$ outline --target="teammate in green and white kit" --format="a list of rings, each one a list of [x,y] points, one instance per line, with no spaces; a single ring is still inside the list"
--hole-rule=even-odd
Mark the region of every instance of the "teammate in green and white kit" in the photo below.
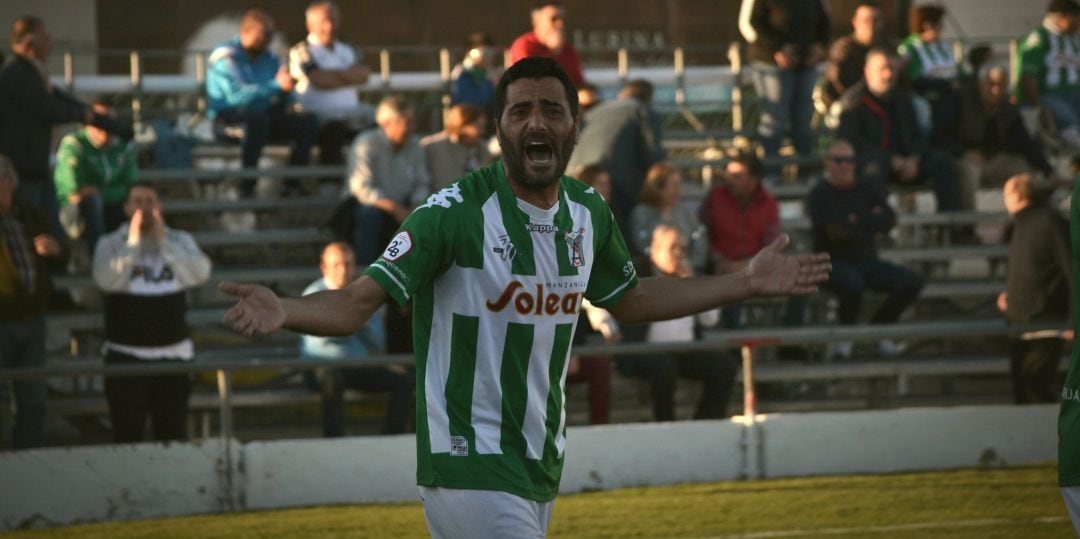
[[[1050,0],[1043,24],[1031,32],[1021,43],[1020,50],[1018,93],[1024,104],[1031,107],[1046,109],[1052,116],[1061,138],[1075,150],[1080,151],[1080,29],[1080,3],[1076,0]]]
[[[343,289],[281,300],[264,287],[223,282],[221,291],[241,298],[224,318],[236,331],[249,335],[270,333],[282,327],[309,334],[342,336],[356,331],[384,301],[412,302],[417,376],[417,478],[429,527],[434,537],[544,537],[560,482],[565,446],[564,382],[570,346],[582,298],[609,310],[622,322],[641,322],[679,317],[756,296],[809,293],[828,277],[828,255],[783,256],[786,236],[760,252],[740,274],[691,279],[637,278],[624,241],[605,202],[591,189],[563,175],[580,126],[576,90],[565,72],[550,58],[525,58],[506,71],[497,88],[495,98],[497,132],[505,160],[464,177],[429,198],[408,217],[382,255],[361,277]]]

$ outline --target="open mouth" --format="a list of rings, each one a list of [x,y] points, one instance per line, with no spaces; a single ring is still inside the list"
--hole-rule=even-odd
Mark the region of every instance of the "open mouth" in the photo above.
[[[528,160],[539,165],[547,165],[552,161],[554,154],[553,147],[548,143],[540,141],[529,141],[525,147],[525,155]]]

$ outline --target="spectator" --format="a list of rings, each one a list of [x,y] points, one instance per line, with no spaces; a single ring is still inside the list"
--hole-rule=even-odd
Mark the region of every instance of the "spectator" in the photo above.
[[[451,105],[466,104],[479,107],[490,117],[494,90],[494,80],[497,80],[499,55],[490,36],[481,32],[471,33],[466,42],[466,52],[462,61],[451,73]]]
[[[88,126],[63,138],[57,153],[54,178],[58,202],[66,229],[71,231],[70,222],[81,220],[84,227],[82,235],[91,250],[101,236],[119,226],[124,220],[123,204],[128,188],[137,180],[137,157],[131,140],[121,139],[98,127]],[[93,104],[93,111],[99,115],[113,117],[114,113],[105,103],[98,101]]]
[[[188,233],[168,227],[164,222],[159,195],[150,184],[136,183],[130,187],[123,208],[130,221],[101,238],[94,252],[93,279],[104,294],[105,328],[105,364],[112,365],[182,364],[193,359],[193,346],[186,320],[186,291],[208,281],[212,264]],[[183,440],[187,438],[187,417],[190,381],[187,373],[137,376],[105,377],[105,387],[115,443],[133,443],[142,441],[147,417],[151,419],[153,441]]]
[[[950,45],[941,39],[944,18],[946,11],[943,6],[924,4],[911,7],[909,14],[909,25],[910,35],[902,41],[897,50],[903,59],[906,73],[916,94],[926,100],[930,106],[932,114],[930,123],[931,131],[936,131],[949,125],[952,120],[956,105],[955,93],[960,75],[960,63],[954,54]]]
[[[1003,190],[1005,207],[1012,220],[1009,232],[1009,249],[1007,287],[998,297],[998,306],[1012,326],[1070,321],[1073,288],[1071,254],[1067,223],[1055,210],[1044,203],[1029,174],[1021,174],[1008,179]],[[1014,399],[1017,404],[1057,402],[1057,376],[1064,343],[1058,336],[1026,335],[1012,340],[1010,360]],[[1071,341],[1071,332],[1064,337]]]
[[[733,157],[726,163],[724,182],[711,190],[700,209],[700,219],[707,231],[711,266],[715,274],[726,274],[741,270],[753,255],[780,235],[779,208],[777,200],[762,184],[763,169],[760,161],[753,153],[743,153]]]
[[[884,39],[884,20],[880,3],[876,0],[862,0],[857,3],[851,20],[853,32],[834,41],[829,49],[822,90],[820,96],[825,112],[850,88],[863,80],[863,70],[867,53],[875,46],[881,46]]]
[[[536,3],[531,11],[532,30],[519,36],[511,45],[510,54],[510,64],[515,63],[523,58],[531,56],[553,57],[567,73],[576,86],[582,85],[585,81],[579,54],[567,37],[565,28],[566,16],[566,9],[561,2],[540,0]]]
[[[959,156],[960,200],[964,209],[974,209],[975,192],[979,186],[1002,186],[1007,178],[1019,173],[1036,170],[1048,177],[1054,176],[1054,171],[1044,155],[1042,147],[1026,132],[1018,108],[1009,101],[1009,78],[1007,70],[1001,66],[987,66],[980,71],[976,80],[967,82],[962,86],[956,119],[949,128],[947,140],[954,155]]]
[[[389,237],[414,207],[427,198],[431,185],[424,153],[414,135],[413,110],[404,97],[395,95],[383,98],[376,111],[377,128],[361,133],[353,142],[346,171],[349,189],[358,202],[356,217],[355,250],[358,263],[368,265],[378,256]]]
[[[883,191],[889,182],[905,185],[932,183],[939,210],[950,211],[960,209],[960,202],[952,160],[948,153],[932,147],[928,138],[919,131],[911,94],[897,87],[894,57],[885,49],[873,49],[867,56],[864,72],[865,81],[849,90],[843,98],[842,112],[837,136],[850,142],[859,158],[858,176],[861,182]]]
[[[580,111],[582,116],[595,106],[601,103],[602,98],[599,87],[594,84],[586,82],[579,86],[577,90]]]
[[[830,19],[823,0],[743,0],[739,18],[739,29],[750,46],[748,56],[753,68],[754,85],[761,102],[761,115],[758,126],[766,158],[777,158],[785,131],[790,125],[795,148],[800,155],[808,155],[811,151],[811,121],[813,113],[812,93],[818,76],[816,66],[824,60],[830,34]]]
[[[634,252],[647,255],[653,236],[653,231],[659,224],[667,224],[675,227],[688,243],[687,256],[694,273],[701,273],[705,268],[708,252],[706,232],[699,218],[682,204],[682,175],[679,170],[666,163],[658,163],[649,169],[641,194],[639,203],[631,213],[630,226],[633,233],[630,237],[631,248]]]
[[[627,226],[630,212],[637,200],[649,168],[664,158],[659,117],[651,108],[653,88],[650,82],[643,80],[632,80],[623,87],[617,100],[599,104],[583,117],[579,141],[571,156],[568,168],[572,170],[587,165],[595,164],[603,167],[609,172],[613,185],[612,197],[609,201],[617,221],[622,228]]]
[[[333,1],[319,0],[310,4],[304,14],[308,33],[305,39],[292,47],[289,52],[289,73],[295,81],[296,98],[303,110],[314,115],[319,124],[317,139],[322,164],[344,164],[343,146],[361,130],[373,124],[373,112],[371,108],[360,103],[356,88],[368,80],[369,70],[362,62],[362,56],[351,46],[336,39],[340,18],[339,8]]]
[[[0,154],[0,369],[39,368],[45,365],[46,328],[44,315],[52,289],[49,273],[63,268],[66,252],[51,232],[51,227],[42,210],[16,195],[19,177],[11,160]],[[15,450],[43,446],[43,430],[46,410],[47,388],[45,378],[35,378],[0,382],[0,447],[14,446]],[[11,417],[11,389],[14,394],[14,418]]]
[[[420,139],[420,145],[425,154],[428,173],[432,181],[431,190],[436,191],[463,176],[489,164],[492,158],[484,139],[487,126],[485,110],[475,105],[459,104],[453,106],[448,113],[443,131]]]
[[[289,165],[306,165],[309,161],[311,148],[315,140],[318,122],[314,116],[294,110],[291,106],[294,82],[286,66],[282,65],[268,48],[274,32],[274,22],[267,13],[259,9],[250,9],[243,15],[238,36],[213,50],[209,57],[206,84],[208,100],[208,116],[224,124],[243,126],[242,153],[243,168],[256,168],[263,148],[270,140],[292,140]],[[254,188],[252,180],[244,183],[243,194],[249,196]],[[300,190],[299,183],[292,179],[285,190],[293,192]]]
[[[1033,30],[1020,46],[1020,78],[1018,86],[1019,94],[1025,106],[1044,109],[1053,119],[1062,140],[1076,151],[1080,151],[1080,31],[1080,3],[1075,0],[1051,0],[1042,26]]]
[[[829,146],[825,159],[825,178],[814,185],[808,196],[807,207],[812,223],[814,249],[827,252],[831,255],[832,271],[826,286],[837,295],[839,302],[839,316],[841,324],[854,324],[858,319],[864,291],[868,289],[887,293],[886,299],[869,321],[875,324],[894,323],[919,294],[923,285],[922,277],[905,268],[880,260],[877,251],[878,237],[887,233],[896,224],[896,217],[880,191],[857,178],[855,149],[845,140],[836,140]],[[878,349],[882,354],[892,356],[903,352],[905,345],[889,340],[880,340]],[[836,355],[846,358],[851,356],[851,342],[836,345]]]
[[[647,379],[650,384],[655,421],[671,421],[675,419],[675,384],[678,376],[700,380],[704,386],[693,419],[714,419],[727,417],[727,409],[735,379],[736,365],[721,352],[686,352],[651,356],[633,356],[621,359],[615,366],[622,375]],[[649,250],[650,262],[644,273],[670,277],[686,278],[694,274],[686,257],[686,242],[677,227],[661,224],[654,229]],[[651,343],[691,342],[699,338],[698,327],[715,325],[718,319],[717,310],[710,310],[691,316],[649,324],[646,340]]]
[[[406,432],[413,394],[414,378],[410,370],[399,365],[346,368],[324,368],[307,377],[309,385],[318,388],[322,396],[322,425],[324,437],[341,437],[345,434],[344,389],[352,389],[369,392],[390,392],[390,400],[382,430],[382,434],[397,434]],[[324,359],[335,360],[364,358],[371,352],[382,352],[386,346],[381,313],[377,313],[355,334],[339,337],[319,337],[303,334],[300,344],[301,357],[307,359]],[[322,251],[320,269],[323,277],[310,284],[303,292],[304,296],[327,290],[339,290],[356,278],[356,263],[352,248],[343,242],[334,242],[327,245]]]

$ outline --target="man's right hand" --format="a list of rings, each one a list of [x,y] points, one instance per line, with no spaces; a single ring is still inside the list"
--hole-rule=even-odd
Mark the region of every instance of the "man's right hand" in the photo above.
[[[282,66],[275,75],[275,78],[281,88],[282,91],[287,93],[292,91],[295,84],[295,82],[289,73],[286,67]]]
[[[130,246],[136,246],[140,244],[141,240],[142,227],[144,218],[144,212],[140,209],[136,209],[133,213],[130,219],[127,244]]]
[[[249,336],[270,334],[279,329],[284,325],[286,318],[286,313],[280,299],[270,290],[263,286],[230,282],[223,282],[218,286],[221,293],[239,298],[238,302],[224,314],[223,323],[242,335]]]

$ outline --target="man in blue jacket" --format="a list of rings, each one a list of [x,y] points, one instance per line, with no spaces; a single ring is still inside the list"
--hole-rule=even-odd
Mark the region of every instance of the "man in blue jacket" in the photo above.
[[[256,168],[263,147],[271,140],[292,140],[289,165],[304,165],[308,163],[317,128],[317,121],[313,116],[293,110],[291,93],[295,84],[286,67],[268,50],[274,31],[274,22],[266,12],[253,8],[244,14],[237,37],[216,48],[209,57],[207,77],[208,115],[226,124],[242,125],[244,130],[242,156],[244,168]]]

